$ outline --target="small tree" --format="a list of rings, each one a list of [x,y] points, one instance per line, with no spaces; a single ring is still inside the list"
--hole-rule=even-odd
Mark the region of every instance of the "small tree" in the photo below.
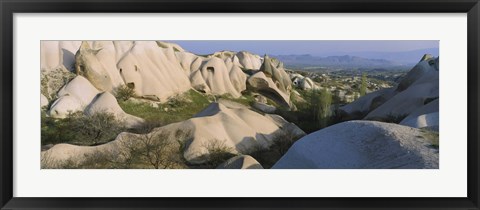
[[[117,100],[124,101],[128,100],[130,98],[135,96],[135,92],[134,89],[125,85],[121,85],[115,89],[115,98],[116,96]]]
[[[173,144],[174,142],[169,139],[169,134],[164,132],[158,131],[153,131],[153,132],[141,135],[139,139],[140,144],[140,148],[138,152],[142,159],[156,169],[164,168],[170,168],[174,165],[174,161],[170,161],[176,151],[173,148]]]
[[[90,116],[86,116],[80,113],[76,113],[69,116],[68,118],[70,122],[67,124],[71,125],[71,130],[76,132],[75,139],[75,143],[86,145],[94,145],[98,144],[105,143],[114,139],[119,133],[125,129],[122,123],[116,119],[112,113],[104,112],[98,112]]]
[[[313,89],[312,89],[309,95],[310,99],[310,109],[314,120],[317,120],[318,115],[319,117],[320,98],[319,94],[319,90]]]
[[[360,91],[360,96],[364,96],[366,94],[367,84],[367,77],[366,73],[363,73],[361,79],[361,83],[359,93]]]
[[[317,118],[320,127],[326,127],[328,123],[328,119],[331,115],[331,111],[332,97],[331,93],[326,89],[322,89],[319,95],[320,101],[318,110],[319,110]]]
[[[206,162],[202,164],[203,167],[208,168],[215,168],[224,162],[231,158],[235,156],[235,152],[234,149],[226,145],[225,140],[222,141],[217,139],[211,139],[206,142],[202,145],[207,149],[208,153],[207,155],[206,153]]]

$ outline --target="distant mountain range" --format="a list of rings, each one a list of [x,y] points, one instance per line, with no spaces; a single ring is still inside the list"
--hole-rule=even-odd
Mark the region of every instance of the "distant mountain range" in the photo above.
[[[434,56],[438,56],[438,48],[431,48],[429,49],[425,49],[402,52],[351,52],[347,53],[337,52],[333,52],[328,55],[312,55],[308,54],[298,55],[271,55],[280,60],[288,67],[298,67],[302,68],[315,67],[338,68],[354,69],[365,68],[381,68],[404,67],[410,67],[416,64],[424,54],[431,54]]]

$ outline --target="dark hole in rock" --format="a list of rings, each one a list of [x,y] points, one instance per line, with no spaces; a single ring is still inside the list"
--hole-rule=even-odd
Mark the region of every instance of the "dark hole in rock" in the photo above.
[[[206,68],[207,70],[208,71],[214,72],[214,67],[208,67]]]
[[[127,87],[131,88],[132,89],[136,88],[135,87],[135,85],[132,81],[131,83],[127,83]]]

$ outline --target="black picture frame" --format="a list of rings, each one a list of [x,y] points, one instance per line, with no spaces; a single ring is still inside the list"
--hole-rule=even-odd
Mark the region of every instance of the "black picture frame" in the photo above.
[[[1,158],[0,171],[0,203],[1,209],[65,209],[69,208],[82,209],[334,209],[479,209],[479,155],[480,151],[478,142],[479,132],[478,126],[479,112],[478,96],[479,92],[479,24],[480,5],[478,0],[339,0],[335,1],[327,0],[266,0],[246,1],[234,0],[230,1],[214,0],[157,0],[153,1],[117,0],[84,1],[48,0],[0,0],[1,16],[1,54],[0,58],[1,70],[0,113],[2,125],[0,131],[1,135],[0,154]],[[260,12],[271,13],[378,13],[467,13],[468,23],[468,157],[468,196],[464,198],[278,198],[117,198],[37,198],[13,197],[13,182],[15,178],[13,174],[13,111],[15,107],[13,100],[13,17],[14,13],[125,13],[123,12],[146,13],[200,13],[205,12],[220,13],[256,13]]]

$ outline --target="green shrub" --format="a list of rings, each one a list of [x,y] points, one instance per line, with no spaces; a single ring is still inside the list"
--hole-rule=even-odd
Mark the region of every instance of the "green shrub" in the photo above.
[[[365,95],[366,94],[367,84],[367,78],[366,73],[362,73],[360,88],[359,93],[360,93],[360,97]]]
[[[206,162],[196,167],[199,168],[213,169],[217,167],[229,159],[235,156],[235,152],[234,152],[233,148],[229,147],[225,144],[225,141],[223,141],[216,139],[212,139],[208,141],[203,145],[207,150],[209,152],[204,157],[207,159]]]
[[[120,101],[125,101],[135,96],[135,92],[134,89],[125,85],[121,85],[115,89],[115,97]]]
[[[87,116],[80,112],[75,113],[70,113],[65,119],[56,119],[49,117],[47,117],[45,113],[42,113],[41,132],[41,137],[42,145],[50,144],[65,143],[80,145],[95,145],[105,143],[115,139],[117,135],[125,129],[123,125],[120,121],[116,120],[114,114],[103,112],[96,113],[91,116]]]
[[[431,144],[431,146],[438,149],[439,147],[439,132],[425,128],[421,128],[423,129],[420,129],[422,134],[422,137],[428,140]]]
[[[272,167],[283,155],[287,153],[287,152],[296,141],[303,136],[298,136],[294,134],[293,130],[287,128],[284,132],[280,132],[275,135],[272,143],[268,148],[264,148],[259,146],[252,149],[247,154],[251,156],[259,162],[263,167],[267,169]]]

